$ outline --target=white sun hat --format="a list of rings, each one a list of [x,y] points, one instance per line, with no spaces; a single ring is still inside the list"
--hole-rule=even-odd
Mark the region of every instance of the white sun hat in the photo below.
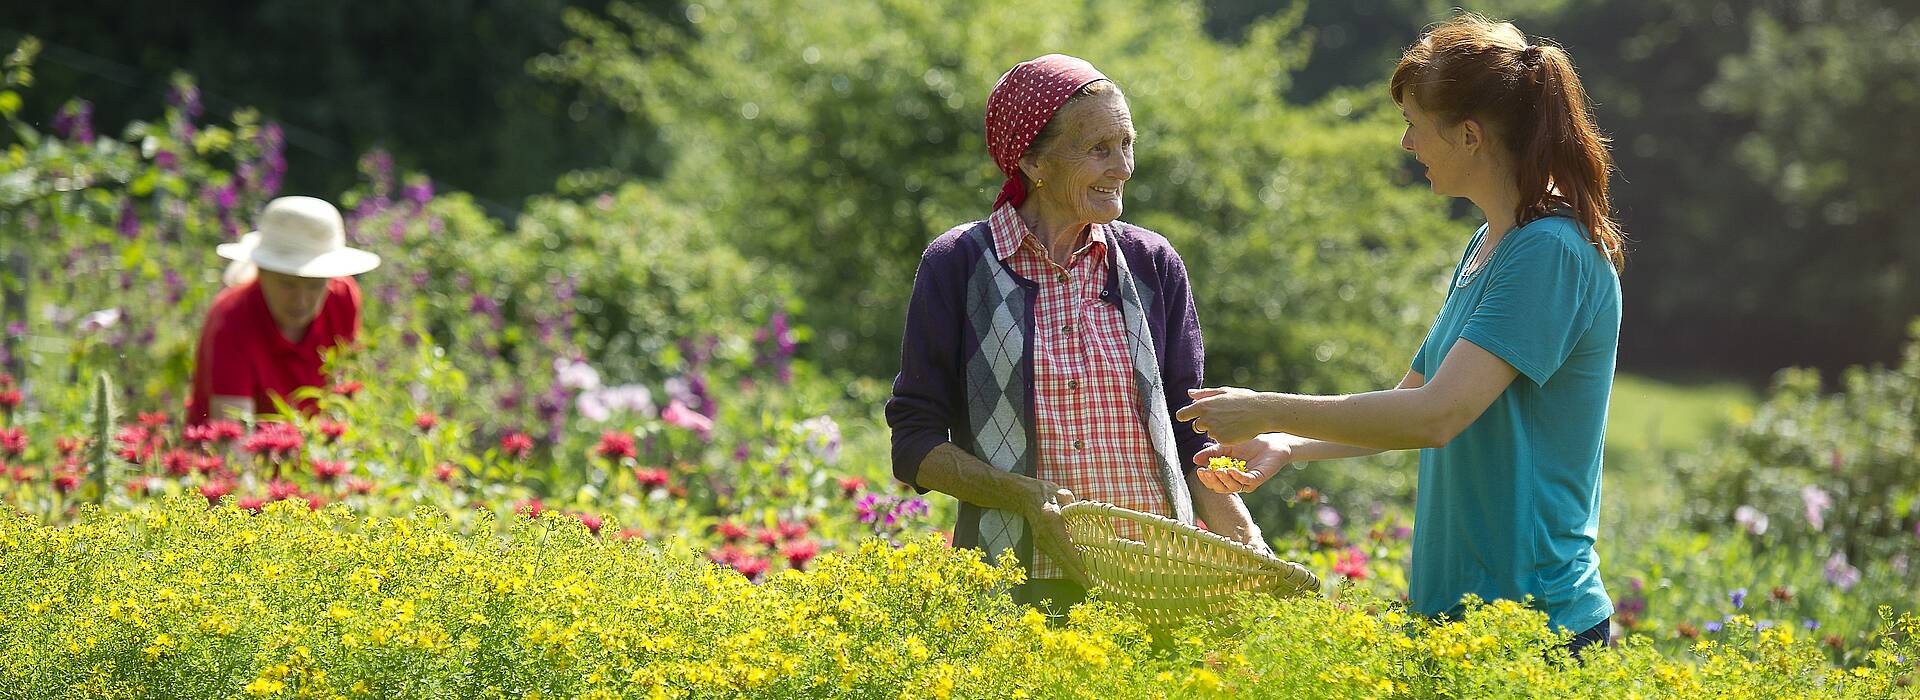
[[[300,277],[323,278],[357,275],[375,269],[382,261],[377,254],[345,246],[344,221],[336,208],[324,200],[302,196],[290,196],[275,199],[268,203],[258,220],[258,230],[246,234],[237,242],[218,245],[216,251],[219,256],[241,263],[251,263],[263,269]]]

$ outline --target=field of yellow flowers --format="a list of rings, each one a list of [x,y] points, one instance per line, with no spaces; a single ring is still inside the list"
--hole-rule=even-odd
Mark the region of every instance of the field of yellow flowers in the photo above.
[[[466,532],[433,508],[398,517],[365,517],[339,504],[315,511],[288,500],[256,513],[182,497],[151,508],[109,512],[90,508],[65,528],[43,525],[15,512],[0,520],[0,650],[0,697],[234,697],[350,698],[509,697],[1129,698],[1282,697],[1371,698],[1463,697],[1882,698],[1910,692],[1920,620],[1886,620],[1894,639],[1853,670],[1831,667],[1814,639],[1785,628],[1755,631],[1744,617],[1721,642],[1700,642],[1685,659],[1666,658],[1643,643],[1592,652],[1584,665],[1570,664],[1538,614],[1505,601],[1477,607],[1461,622],[1434,626],[1367,596],[1246,601],[1231,628],[1196,625],[1156,640],[1122,610],[1103,603],[1080,607],[1059,626],[993,593],[1020,579],[1018,568],[990,566],[934,537],[897,546],[874,538],[755,583],[676,540],[651,543],[597,537],[578,521],[550,514]]]

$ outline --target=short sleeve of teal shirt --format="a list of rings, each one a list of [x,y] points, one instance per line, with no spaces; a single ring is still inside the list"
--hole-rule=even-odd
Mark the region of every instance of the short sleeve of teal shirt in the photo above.
[[[1431,381],[1456,341],[1464,339],[1503,359],[1521,374],[1474,423],[1443,447],[1422,450],[1409,595],[1416,611],[1430,615],[1459,614],[1461,597],[1470,593],[1486,600],[1529,598],[1550,617],[1550,624],[1579,632],[1609,617],[1613,608],[1602,584],[1594,542],[1597,535],[1603,436],[1618,343],[1620,293],[1617,275],[1573,219],[1549,216],[1510,232],[1477,277],[1453,288],[1411,367]]]

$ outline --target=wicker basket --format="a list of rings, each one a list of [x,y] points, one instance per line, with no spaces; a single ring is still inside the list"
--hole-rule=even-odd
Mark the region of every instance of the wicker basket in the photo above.
[[[1149,627],[1166,628],[1177,626],[1193,616],[1217,614],[1226,610],[1237,595],[1253,591],[1280,596],[1319,593],[1321,584],[1316,575],[1297,563],[1286,561],[1213,533],[1161,516],[1092,501],[1079,501],[1061,508],[1071,540],[1080,553],[1091,582],[1111,599],[1132,604]]]

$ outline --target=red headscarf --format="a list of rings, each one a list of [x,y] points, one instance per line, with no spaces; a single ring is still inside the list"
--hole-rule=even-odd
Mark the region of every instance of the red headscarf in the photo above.
[[[1022,204],[1027,194],[1019,174],[1019,161],[1040,131],[1067,100],[1087,84],[1107,78],[1085,60],[1060,54],[1049,54],[1018,64],[1001,77],[989,95],[986,106],[986,136],[989,153],[1007,178],[993,208],[997,210],[1003,203]]]

